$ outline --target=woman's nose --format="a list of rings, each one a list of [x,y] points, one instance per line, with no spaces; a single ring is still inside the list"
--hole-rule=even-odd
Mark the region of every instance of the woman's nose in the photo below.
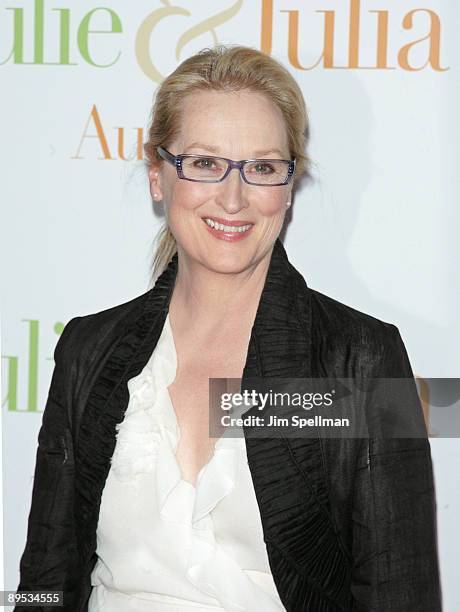
[[[234,213],[241,209],[249,207],[249,204],[247,198],[247,187],[242,178],[238,169],[232,169],[227,177],[218,185],[219,189],[216,198],[217,203],[225,210],[230,213]]]

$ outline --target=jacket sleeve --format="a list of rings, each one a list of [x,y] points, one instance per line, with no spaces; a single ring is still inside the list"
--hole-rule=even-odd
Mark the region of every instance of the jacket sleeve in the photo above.
[[[402,387],[396,386],[397,393],[381,393],[374,405],[366,407],[366,418],[370,413],[373,426],[369,431],[369,436],[361,440],[356,468],[352,516],[353,533],[352,546],[352,590],[353,612],[442,612],[437,551],[435,495],[430,447],[423,419],[423,414],[407,353],[397,328],[389,324],[390,336],[377,351],[377,358],[371,375],[377,378],[393,379],[404,378]],[[422,424],[424,433],[408,437],[397,437],[398,431],[387,430],[380,436],[381,421],[396,411]],[[369,402],[375,401],[375,394],[369,393]]]
[[[76,595],[76,580],[78,560],[75,531],[73,522],[74,478],[75,473],[71,424],[71,376],[73,369],[73,345],[71,340],[79,317],[75,317],[67,324],[58,341],[54,353],[55,366],[38,436],[38,440],[31,506],[29,514],[26,545],[20,561],[20,580],[17,591],[64,591],[64,607],[59,610],[74,610],[73,599]],[[57,609],[43,604],[22,606],[18,603],[13,612],[41,612]]]

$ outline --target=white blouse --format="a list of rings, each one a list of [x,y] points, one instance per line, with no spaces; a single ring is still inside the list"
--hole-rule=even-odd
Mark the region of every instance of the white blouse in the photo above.
[[[247,459],[244,437],[234,438],[223,436],[217,441],[212,459],[199,471],[195,487],[183,479],[175,455],[180,435],[180,430],[168,390],[176,375],[177,356],[168,314],[159,341],[148,362],[140,374],[128,381],[130,397],[124,419],[117,427],[116,445],[102,496],[97,533],[97,561],[91,575],[92,590],[87,612],[148,612],[253,611],[276,612],[285,610],[279,598],[270,569],[264,541],[260,516]]]

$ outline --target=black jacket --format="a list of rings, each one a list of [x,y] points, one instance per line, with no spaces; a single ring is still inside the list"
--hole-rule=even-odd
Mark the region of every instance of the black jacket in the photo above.
[[[430,447],[427,438],[388,439],[368,437],[335,439],[319,436],[306,438],[273,438],[245,437],[248,460],[259,508],[270,566],[282,602],[288,612],[441,612],[435,528],[435,501]],[[129,397],[127,381],[141,372],[156,345],[163,328],[177,272],[177,253],[151,290],[129,302],[98,313],[71,319],[54,349],[55,367],[40,431],[26,547],[21,559],[19,590],[64,590],[64,612],[85,612],[91,590],[90,575],[96,561],[96,531],[101,497],[115,445],[115,425],[123,420]],[[357,311],[307,287],[303,276],[290,264],[281,241],[276,241],[250,339],[242,383],[249,377],[319,378],[324,377],[412,378],[412,371],[397,327]],[[55,608],[16,606],[16,612]]]

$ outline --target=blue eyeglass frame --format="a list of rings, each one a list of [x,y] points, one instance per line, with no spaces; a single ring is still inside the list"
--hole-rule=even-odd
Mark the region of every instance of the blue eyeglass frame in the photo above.
[[[228,158],[212,155],[184,154],[174,155],[161,146],[157,146],[156,149],[159,155],[165,160],[175,166],[177,174],[180,179],[187,180],[194,182],[213,183],[222,182],[227,177],[231,170],[235,168],[239,170],[241,178],[249,185],[265,186],[269,187],[285,185],[289,183],[295,171],[296,163],[296,159],[289,160],[273,159],[251,159],[236,161]],[[228,164],[227,170],[221,178],[217,180],[208,180],[192,179],[184,176],[182,166],[182,160],[189,157],[208,158],[213,158],[225,160]],[[243,168],[246,163],[255,161],[266,162],[274,162],[283,161],[289,164],[287,176],[284,182],[271,184],[249,182],[244,175]]]

